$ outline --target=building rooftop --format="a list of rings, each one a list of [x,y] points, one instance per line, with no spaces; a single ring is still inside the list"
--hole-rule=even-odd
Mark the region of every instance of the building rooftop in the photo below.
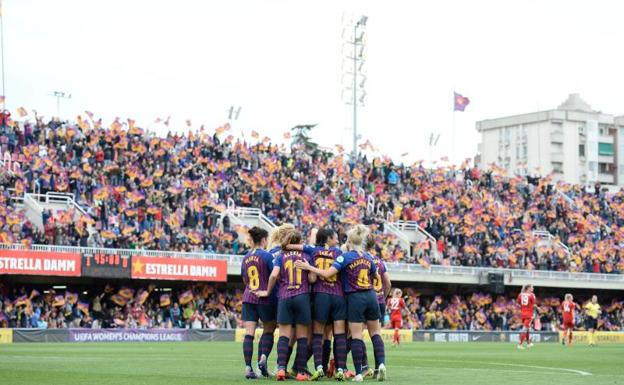
[[[568,97],[557,109],[562,110],[573,111],[590,112],[594,112],[589,104],[582,99],[578,93],[571,93]]]

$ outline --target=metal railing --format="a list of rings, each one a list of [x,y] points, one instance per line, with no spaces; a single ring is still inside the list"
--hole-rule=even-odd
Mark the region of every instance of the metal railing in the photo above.
[[[420,233],[431,241],[436,242],[436,239],[429,233],[420,226],[417,222],[413,221],[402,221],[400,220],[392,223],[400,230],[403,231],[414,231]]]
[[[10,175],[16,175],[21,169],[21,165],[18,161],[13,159],[11,153],[7,151],[0,155],[0,168],[6,169]]]
[[[65,193],[51,192],[47,192],[46,194],[42,194],[28,193],[25,194],[37,203],[39,208],[43,209],[41,204],[60,204],[74,207],[82,214],[86,216],[90,216],[78,203],[74,201],[72,194]]]
[[[478,276],[483,273],[494,272],[507,274],[512,278],[564,280],[591,282],[611,282],[624,284],[624,274],[606,274],[533,270],[499,268],[432,265],[426,267],[418,264],[411,264],[399,262],[385,262],[389,272],[433,274],[452,276]],[[135,255],[150,257],[189,258],[220,260],[226,260],[231,266],[239,267],[244,255],[235,255],[195,252],[185,252],[127,249],[78,247],[72,246],[34,245],[27,247],[22,244],[0,244],[0,250],[28,250],[48,252],[67,253],[100,254],[119,255],[126,258]]]
[[[411,244],[409,238],[401,231],[396,227],[394,223],[390,222],[386,222],[384,225],[384,230],[392,234],[398,238],[400,242],[406,250],[409,258],[410,256],[411,258]]]
[[[235,207],[228,210],[230,214],[239,218],[252,218],[264,224],[270,228],[275,228],[276,226],[269,218],[264,215],[262,211],[258,208],[244,207]]]
[[[553,243],[559,247],[560,247],[565,251],[566,255],[570,256],[571,254],[569,247],[560,241],[558,239],[555,243],[555,238],[552,234],[547,231],[541,230],[535,230],[531,233],[535,236],[542,239],[546,239]]]
[[[501,268],[475,267],[431,265],[427,267],[416,264],[394,263],[385,262],[389,271],[412,273],[421,273],[462,276],[476,276],[483,273],[494,272],[507,274],[513,278],[540,279],[569,280],[575,281],[602,282],[620,282],[624,284],[624,274],[604,274],[573,272],[568,272],[537,270],[511,269]]]
[[[221,260],[227,260],[229,263],[240,264],[244,256],[240,255],[219,254],[213,253],[189,252],[166,251],[133,249],[126,249],[95,247],[62,246],[50,245],[31,245],[29,248],[21,244],[4,244],[0,243],[0,250],[28,250],[45,252],[68,253],[99,254],[114,255],[118,255],[124,258],[128,258],[134,255],[138,255],[148,257],[162,257],[175,258]]]

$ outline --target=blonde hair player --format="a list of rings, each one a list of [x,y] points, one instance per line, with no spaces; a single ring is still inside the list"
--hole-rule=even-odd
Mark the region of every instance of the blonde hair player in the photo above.
[[[567,345],[570,346],[572,345],[573,335],[575,309],[579,307],[573,300],[573,295],[569,293],[564,296],[564,300],[565,299],[561,305],[562,315],[562,321],[563,333],[562,344],[565,345],[567,340]]]
[[[295,265],[325,278],[331,278],[341,271],[345,283],[344,287],[347,300],[347,318],[352,339],[352,355],[356,373],[353,382],[363,382],[363,371],[362,367],[363,355],[363,323],[366,322],[371,338],[376,362],[379,363],[377,380],[382,381],[386,380],[385,351],[384,345],[381,335],[381,326],[379,320],[380,315],[376,295],[373,288],[373,281],[378,270],[372,258],[365,250],[365,244],[369,231],[365,225],[356,225],[347,232],[346,252],[337,258],[330,268],[321,270],[302,260]]]
[[[387,306],[391,313],[390,322],[391,320],[391,325],[394,330],[393,341],[393,346],[398,346],[400,343],[399,335],[399,331],[403,325],[403,316],[402,312],[407,307],[402,296],[402,290],[397,288],[393,291],[392,296],[388,301],[388,305]]]
[[[517,302],[521,308],[521,318],[523,326],[522,332],[520,334],[520,339],[518,345],[518,349],[525,349],[523,343],[526,342],[526,347],[530,349],[533,345],[530,338],[530,330],[534,317],[534,310],[536,302],[536,298],[533,292],[534,290],[532,284],[527,284],[522,287],[522,291],[517,298]]]

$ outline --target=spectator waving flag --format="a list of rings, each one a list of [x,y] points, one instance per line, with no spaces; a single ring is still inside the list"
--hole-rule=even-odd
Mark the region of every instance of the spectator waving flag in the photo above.
[[[470,102],[470,99],[456,92],[454,92],[454,111],[461,111],[463,112]]]

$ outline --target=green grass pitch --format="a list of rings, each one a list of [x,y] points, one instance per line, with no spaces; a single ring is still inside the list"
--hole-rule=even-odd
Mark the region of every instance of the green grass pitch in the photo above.
[[[187,342],[183,343],[108,343],[70,344],[65,343],[0,345],[0,383],[10,385],[105,385],[176,385],[274,383],[275,379],[244,380],[241,344],[232,342]],[[624,345],[604,345],[593,348],[579,345],[569,348],[556,344],[536,344],[532,350],[518,351],[513,344],[493,343],[411,343],[395,348],[387,346],[388,384],[451,384],[455,385],[516,384],[529,385],[624,384]],[[270,359],[272,369],[275,364],[275,347]],[[373,356],[370,343],[367,343],[371,364]],[[326,383],[334,380],[322,379]]]

